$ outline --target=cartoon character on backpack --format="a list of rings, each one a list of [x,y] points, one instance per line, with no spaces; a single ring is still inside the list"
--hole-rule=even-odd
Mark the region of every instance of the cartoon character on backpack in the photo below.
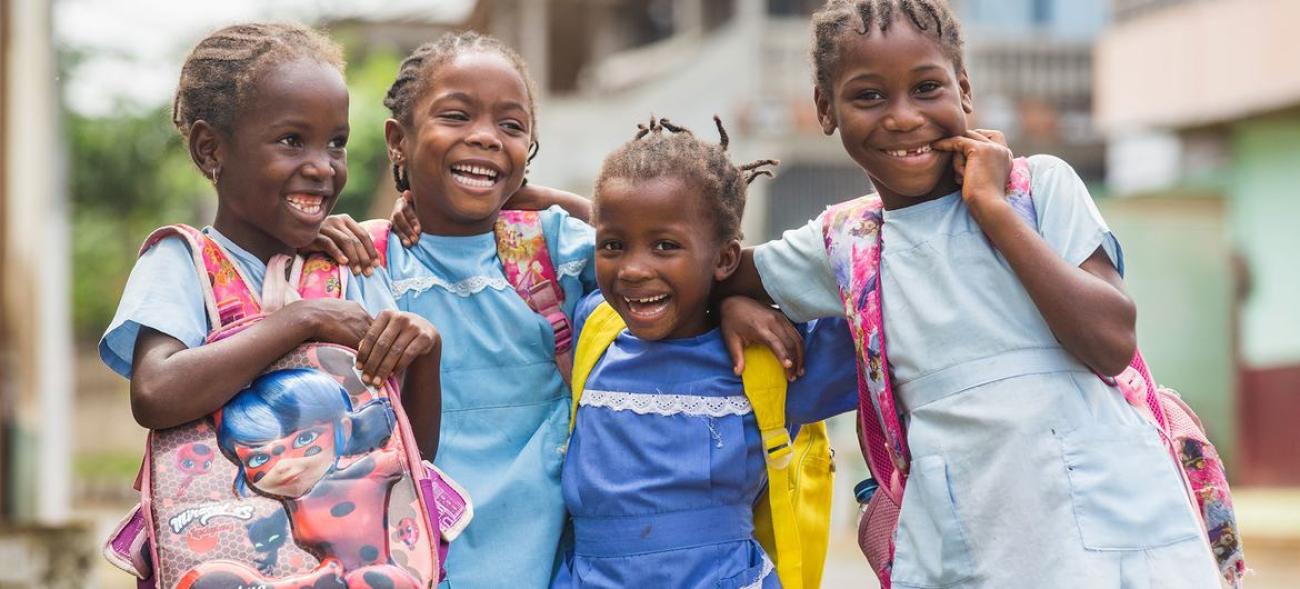
[[[249,490],[280,501],[288,517],[294,542],[321,560],[321,569],[341,568],[341,578],[349,585],[355,580],[375,585],[371,580],[383,579],[388,587],[421,587],[416,576],[392,562],[388,542],[388,505],[393,486],[404,474],[398,450],[390,444],[392,412],[385,401],[376,401],[354,410],[349,394],[334,378],[313,370],[289,369],[266,373],[233,398],[218,416],[217,440],[223,455],[238,467],[234,490],[243,496]],[[196,578],[196,584],[209,574],[251,574],[245,565],[230,563],[205,563],[210,570]],[[263,572],[274,565],[275,551],[263,563]]]

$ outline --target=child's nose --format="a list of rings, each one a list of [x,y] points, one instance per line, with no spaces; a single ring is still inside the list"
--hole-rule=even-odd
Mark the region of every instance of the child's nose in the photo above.
[[[469,144],[486,150],[500,150],[502,147],[502,142],[495,132],[495,128],[484,125],[477,125],[471,132],[465,141]]]
[[[322,178],[326,179],[331,178],[338,172],[327,157],[317,157],[309,160],[303,167],[303,174],[312,178]]]
[[[890,106],[885,116],[883,123],[884,128],[890,131],[907,132],[917,129],[924,124],[924,118],[918,109],[908,100],[896,100]]]

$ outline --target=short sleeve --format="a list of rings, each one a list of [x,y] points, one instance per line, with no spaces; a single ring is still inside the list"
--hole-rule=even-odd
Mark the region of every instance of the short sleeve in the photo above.
[[[545,217],[544,223],[549,226],[546,234],[556,272],[561,280],[569,279],[576,282],[584,295],[596,289],[594,262],[595,240],[594,228],[586,223],[571,216],[558,206],[552,206],[543,213]]]
[[[787,392],[787,421],[792,424],[802,424],[814,422],[857,409],[858,389],[855,350],[847,321],[841,318],[827,318],[810,322],[803,327],[805,351],[804,375],[791,382]]]
[[[1052,249],[1063,259],[1072,265],[1078,266],[1088,259],[1101,246],[1119,273],[1123,274],[1123,257],[1120,245],[1102,217],[1082,180],[1068,164],[1055,156],[1036,155],[1029,158],[1033,199],[1037,214],[1040,234]]]
[[[398,308],[391,289],[391,281],[387,268],[380,267],[376,269],[371,276],[349,274],[345,295],[345,299],[358,302],[373,317],[385,310]],[[344,266],[340,270],[351,273],[348,267]]]
[[[137,261],[128,279],[114,317],[99,343],[99,352],[102,361],[115,372],[129,379],[132,373],[132,364],[135,346],[141,327],[147,327],[174,338],[191,348],[202,344],[209,331],[201,284],[188,246],[180,237],[166,237],[147,251]]]
[[[820,218],[802,227],[786,231],[780,239],[757,246],[754,250],[754,262],[766,292],[792,321],[803,322],[818,318],[843,316],[844,311],[837,285],[824,244]]]

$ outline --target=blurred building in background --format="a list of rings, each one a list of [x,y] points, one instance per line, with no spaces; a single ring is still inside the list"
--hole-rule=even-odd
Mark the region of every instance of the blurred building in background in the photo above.
[[[771,157],[782,160],[776,179],[753,184],[744,226],[750,241],[766,240],[816,215],[827,205],[870,190],[864,173],[845,157],[838,142],[823,137],[813,109],[808,18],[823,2],[809,0],[495,0],[482,12],[488,30],[520,49],[546,94],[538,120],[543,146],[533,173],[535,180],[589,194],[603,156],[632,135],[636,124],[656,112],[707,135],[712,134],[711,114],[720,114],[732,133],[736,159]],[[1101,181],[1104,166],[1103,145],[1091,122],[1092,42],[1107,20],[1108,8],[1103,0],[957,0],[953,3],[965,25],[969,69],[975,91],[979,125],[1005,130],[1018,150],[1059,154],[1076,166],[1087,181]]]
[[[1209,415],[1231,420],[1208,423],[1224,439],[1235,440],[1234,483],[1259,485],[1300,484],[1296,449],[1300,447],[1300,431],[1292,421],[1300,412],[1300,267],[1295,258],[1300,249],[1300,101],[1300,69],[1294,65],[1300,46],[1293,24],[1300,20],[1300,4],[1292,0],[1116,0],[1114,24],[1097,45],[1096,110],[1098,122],[1111,141],[1106,178],[1114,193],[1134,196],[1113,204],[1140,212],[1131,220],[1147,229],[1166,228],[1166,238],[1152,242],[1153,268],[1164,268],[1162,281],[1142,285],[1154,300],[1168,302],[1144,334],[1161,333],[1161,351],[1186,374],[1203,373],[1188,383],[1209,381],[1212,387],[1192,400],[1220,409]],[[1229,392],[1216,401],[1209,396],[1220,389]]]
[[[71,434],[72,396],[68,237],[65,189],[60,180],[64,164],[58,130],[58,105],[49,2],[44,0],[0,0],[0,286],[4,309],[0,314],[0,563],[0,587],[80,587],[89,568],[93,544],[86,529],[68,522],[71,514]]]

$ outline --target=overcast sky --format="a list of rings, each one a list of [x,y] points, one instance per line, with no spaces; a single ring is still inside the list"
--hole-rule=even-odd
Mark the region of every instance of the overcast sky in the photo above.
[[[462,15],[474,6],[472,0],[83,0],[55,0],[53,7],[55,44],[87,52],[87,61],[66,80],[66,99],[70,107],[82,113],[96,115],[111,114],[118,104],[125,103],[150,107],[165,103],[170,99],[179,75],[181,61],[189,48],[211,30],[235,22],[254,20],[300,20],[311,23],[324,14],[355,13],[391,13],[395,11],[419,11],[427,14]]]

